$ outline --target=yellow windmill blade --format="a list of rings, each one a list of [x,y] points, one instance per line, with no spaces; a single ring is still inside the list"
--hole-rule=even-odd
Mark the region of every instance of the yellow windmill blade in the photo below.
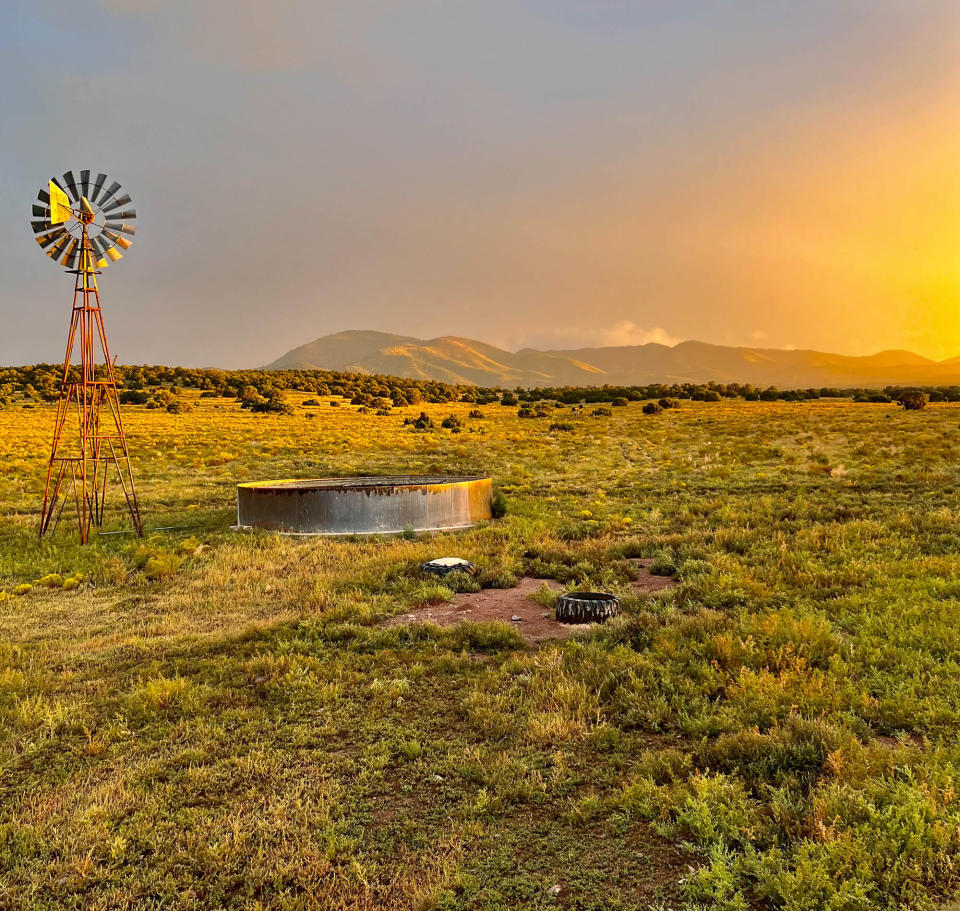
[[[55,183],[49,180],[50,214],[49,224],[61,224],[68,221],[72,215],[70,208],[70,201],[66,193]]]

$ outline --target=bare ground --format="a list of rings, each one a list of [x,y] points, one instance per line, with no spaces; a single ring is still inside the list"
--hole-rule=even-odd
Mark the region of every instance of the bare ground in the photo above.
[[[571,625],[558,622],[554,617],[554,611],[538,603],[533,597],[543,586],[554,592],[563,592],[566,587],[555,580],[523,577],[517,586],[509,589],[488,589],[475,593],[459,593],[448,603],[422,607],[414,611],[388,618],[380,625],[390,627],[411,623],[433,623],[440,626],[451,626],[466,622],[499,621],[514,625],[528,644],[535,645],[547,640],[568,638],[590,628],[596,624]],[[675,586],[677,581],[668,577],[652,575],[648,568],[652,561],[639,559],[630,561],[635,578],[631,584],[635,591],[643,594],[661,591]]]

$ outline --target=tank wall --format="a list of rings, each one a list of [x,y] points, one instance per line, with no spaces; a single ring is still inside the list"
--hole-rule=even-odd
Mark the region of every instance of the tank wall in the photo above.
[[[312,488],[309,481],[290,483],[237,485],[238,526],[264,528],[289,533],[342,535],[351,534],[397,533],[409,528],[418,531],[466,527],[491,517],[492,483],[491,478],[449,479],[424,479],[425,483],[416,483],[414,478],[404,478],[402,483],[390,483],[390,479],[343,479],[344,487],[337,487],[327,478]]]

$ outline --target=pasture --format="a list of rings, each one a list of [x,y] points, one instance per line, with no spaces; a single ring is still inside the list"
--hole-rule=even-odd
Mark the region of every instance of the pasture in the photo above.
[[[292,395],[293,415],[249,413],[232,400],[184,393],[185,412],[123,408],[148,536],[105,534],[80,549],[68,509],[54,538],[39,543],[35,529],[54,409],[15,402],[0,412],[0,903],[19,908],[617,909],[784,909],[796,911],[934,908],[960,892],[960,406],[939,403],[914,413],[886,404],[688,401],[659,415],[644,415],[638,402],[597,417],[556,407],[547,417],[523,418],[504,405],[443,404],[396,408],[385,416]],[[330,540],[231,531],[237,481],[326,475],[489,472],[509,503],[505,517],[467,532],[432,536]],[[510,625],[381,626],[390,617],[452,598],[452,588],[418,575],[419,562],[451,553],[474,561],[480,575],[449,585],[508,587],[525,575],[622,594],[624,616],[584,635],[528,649]],[[645,596],[631,590],[627,560],[645,556],[680,584]],[[424,410],[438,426],[420,433],[402,422]],[[545,587],[535,596],[548,608],[556,594]],[[462,432],[439,427],[453,413]]]

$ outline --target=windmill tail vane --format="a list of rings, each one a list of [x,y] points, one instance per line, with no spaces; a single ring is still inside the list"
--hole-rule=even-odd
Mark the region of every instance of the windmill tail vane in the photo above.
[[[126,438],[124,434],[114,368],[116,357],[111,358],[103,321],[97,275],[131,246],[136,211],[119,184],[100,172],[93,181],[89,170],[80,170],[79,179],[69,170],[60,179],[52,178],[33,203],[31,224],[36,240],[45,254],[75,275],[73,302],[39,527],[40,537],[55,530],[68,501],[75,505],[81,543],[88,544],[92,530],[103,525],[109,480],[118,482],[135,532],[142,537],[142,524]],[[75,352],[79,346],[79,374],[71,370]]]

